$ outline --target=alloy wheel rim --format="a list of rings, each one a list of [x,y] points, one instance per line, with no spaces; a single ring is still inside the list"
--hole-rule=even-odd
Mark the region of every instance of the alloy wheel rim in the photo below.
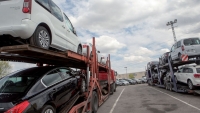
[[[39,41],[41,46],[45,48],[49,46],[49,38],[50,40],[48,33],[46,31],[42,30],[39,32]]]
[[[52,109],[48,109],[44,112],[47,113],[53,113],[53,110]]]

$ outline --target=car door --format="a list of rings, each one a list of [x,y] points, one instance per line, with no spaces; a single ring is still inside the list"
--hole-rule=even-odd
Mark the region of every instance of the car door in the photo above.
[[[71,70],[68,68],[62,67],[64,68],[59,68],[58,70],[60,75],[63,77],[64,81],[63,87],[64,86],[62,98],[63,102],[64,103],[70,100],[70,98],[74,96],[75,90],[77,86],[77,79],[73,76],[71,74]]]
[[[187,78],[189,75],[188,76],[189,72],[188,73],[189,69],[188,68],[184,68],[183,70],[182,81],[183,83],[187,83]]]
[[[58,72],[59,71],[56,71],[55,69],[51,71],[45,75],[42,79],[42,83],[48,88],[49,88],[49,97],[53,102],[54,100],[54,102],[56,106],[60,106],[62,104],[62,100],[61,98],[64,90],[63,89],[63,85],[59,83],[63,80],[62,78]]]
[[[52,23],[54,28],[53,31],[54,29],[53,33],[55,33],[55,37],[52,37],[52,45],[56,46],[56,47],[64,49],[68,49],[68,45],[70,44],[67,43],[66,34],[66,26],[64,21],[63,14],[59,7],[51,0],[50,0],[51,14],[52,12],[51,21]]]
[[[77,48],[80,42],[76,34],[76,32],[68,17],[67,18],[66,14],[63,14],[64,16],[66,28],[66,34],[67,38],[66,36],[70,49],[71,50],[77,52]]]

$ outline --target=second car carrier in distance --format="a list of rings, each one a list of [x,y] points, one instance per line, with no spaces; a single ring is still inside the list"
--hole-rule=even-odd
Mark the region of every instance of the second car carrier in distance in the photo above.
[[[159,57],[159,63],[158,61],[154,61],[150,62],[147,64],[146,75],[147,76],[149,85],[154,86],[154,85],[165,88],[166,89],[172,91],[178,92],[189,93],[200,94],[200,54],[199,50],[200,50],[198,47],[200,47],[200,39],[196,37],[193,38],[186,38],[176,42],[172,47],[171,52],[167,52],[162,55],[160,59]],[[175,53],[175,48],[176,50],[177,53]]]

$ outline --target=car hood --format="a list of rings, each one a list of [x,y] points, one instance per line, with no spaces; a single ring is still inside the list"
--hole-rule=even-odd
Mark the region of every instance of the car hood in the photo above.
[[[0,93],[0,103],[6,103],[11,102],[15,102],[19,100],[23,97],[23,95],[19,93]]]

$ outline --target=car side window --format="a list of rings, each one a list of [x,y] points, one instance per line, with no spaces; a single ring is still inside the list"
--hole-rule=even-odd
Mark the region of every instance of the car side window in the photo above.
[[[174,44],[171,49],[172,53],[174,50]]]
[[[50,86],[62,80],[62,79],[59,73],[55,70],[53,71],[52,71],[44,76],[42,79],[42,81],[46,86]]]
[[[64,78],[65,79],[72,77],[70,75],[71,70],[66,68],[62,68],[58,69],[59,72]]]
[[[49,1],[50,0],[36,0],[37,4],[38,3],[47,9],[50,10]]]
[[[177,44],[177,48],[181,47],[181,41],[178,41]]]
[[[193,73],[193,69],[189,68],[188,69],[188,73]]]
[[[188,73],[188,68],[183,68],[183,73]]]
[[[74,33],[74,29],[68,17],[64,14],[65,22],[68,28]]]
[[[177,47],[177,43],[174,44],[174,49],[178,48]]]
[[[56,18],[62,22],[63,22],[63,16],[61,11],[59,7],[51,0],[51,12]]]

